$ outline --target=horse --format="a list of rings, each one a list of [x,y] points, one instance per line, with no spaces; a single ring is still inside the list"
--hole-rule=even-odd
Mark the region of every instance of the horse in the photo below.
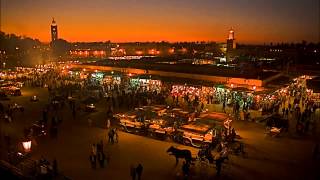
[[[186,161],[186,163],[190,164],[192,159],[191,151],[186,149],[183,150],[175,148],[176,147],[171,146],[167,151],[167,153],[172,153],[168,155],[174,155],[176,159],[176,165],[177,165],[180,158],[183,159],[187,160]]]

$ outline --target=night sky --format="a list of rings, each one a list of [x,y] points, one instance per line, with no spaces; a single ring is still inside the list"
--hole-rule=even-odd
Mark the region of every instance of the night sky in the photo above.
[[[2,0],[1,13],[2,23],[1,27],[4,32],[33,37],[45,42],[50,41],[50,25],[53,16],[57,20],[59,37],[71,41],[104,41],[109,40],[118,42],[131,41],[210,41],[225,41],[229,28],[234,27],[237,41],[245,43],[296,42],[307,41],[319,42],[319,0],[81,0]]]

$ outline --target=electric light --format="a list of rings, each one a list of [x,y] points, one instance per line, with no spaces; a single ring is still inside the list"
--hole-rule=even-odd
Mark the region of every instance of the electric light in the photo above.
[[[31,140],[27,140],[27,141],[22,142],[23,147],[25,152],[30,152],[31,150]]]

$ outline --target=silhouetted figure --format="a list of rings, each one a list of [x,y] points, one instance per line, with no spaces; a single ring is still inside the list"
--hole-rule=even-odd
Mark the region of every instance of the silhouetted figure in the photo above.
[[[92,152],[89,158],[90,158],[91,166],[94,170],[96,167],[96,156],[92,153],[94,152]]]
[[[136,171],[138,178],[138,180],[141,180],[142,170],[143,172],[143,166],[140,164],[139,163],[136,169]]]
[[[216,160],[216,164],[217,176],[220,176],[222,164],[222,160],[223,162],[222,158],[220,158]]]
[[[118,135],[117,130],[115,127],[113,130],[113,135],[114,137],[113,138],[116,143],[118,143],[119,136]]]
[[[104,166],[105,158],[105,154],[104,153],[100,151],[99,153],[98,151],[98,159],[100,167],[103,168]]]
[[[184,178],[188,179],[187,178],[189,175],[189,163],[188,163],[185,161],[184,160],[182,167],[182,169],[184,177]]]
[[[114,141],[114,131],[113,130],[109,130],[108,134],[109,140],[108,139],[109,143],[112,143],[113,145]]]
[[[132,180],[135,180],[136,178],[136,169],[132,164],[130,167],[130,175],[132,178]]]

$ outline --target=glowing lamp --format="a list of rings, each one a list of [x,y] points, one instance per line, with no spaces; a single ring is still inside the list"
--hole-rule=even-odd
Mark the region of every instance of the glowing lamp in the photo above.
[[[253,90],[256,90],[256,86],[253,86]]]
[[[142,55],[144,53],[141,51],[136,51],[137,56],[138,55]]]
[[[31,150],[31,140],[27,140],[27,141],[22,142],[23,147],[25,152],[30,152]]]
[[[231,84],[231,88],[235,87],[234,86],[234,84]]]

